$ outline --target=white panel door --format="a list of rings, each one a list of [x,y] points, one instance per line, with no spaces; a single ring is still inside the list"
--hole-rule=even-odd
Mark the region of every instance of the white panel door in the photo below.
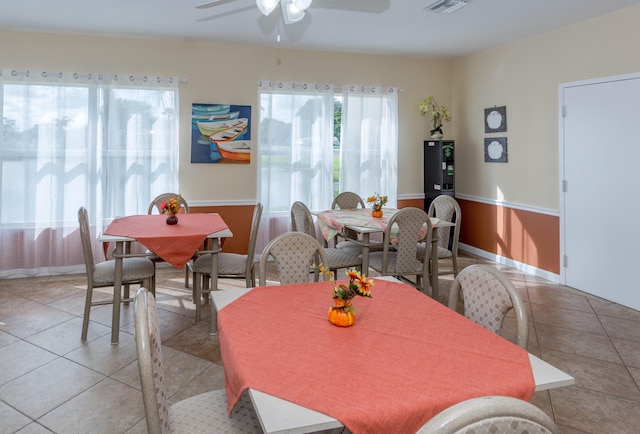
[[[566,260],[562,275],[566,285],[636,309],[640,309],[640,253],[640,75],[616,77],[594,81],[562,85],[560,98],[565,110],[561,127],[561,177],[566,183],[566,191],[562,193],[561,214],[561,244]]]

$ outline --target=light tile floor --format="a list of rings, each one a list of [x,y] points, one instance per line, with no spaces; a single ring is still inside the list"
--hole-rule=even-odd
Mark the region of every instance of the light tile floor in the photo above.
[[[92,308],[88,342],[81,343],[80,334],[86,281],[83,275],[45,278],[0,280],[0,433],[146,433],[133,336],[133,305],[123,306],[120,344],[110,345],[111,305]],[[460,264],[487,263],[503,271],[521,292],[530,314],[529,351],[574,376],[577,385],[534,394],[531,401],[553,417],[565,433],[640,433],[640,312],[515,270],[462,254]],[[223,372],[217,338],[209,336],[207,309],[203,321],[195,325],[190,290],[184,288],[184,273],[163,267],[158,274],[158,305],[169,394],[174,401],[224,386]],[[220,279],[223,289],[243,288],[244,280]],[[440,301],[445,303],[452,278],[442,276]],[[503,335],[508,338],[513,330],[513,317],[507,317]],[[100,297],[110,298],[109,288],[96,290]]]

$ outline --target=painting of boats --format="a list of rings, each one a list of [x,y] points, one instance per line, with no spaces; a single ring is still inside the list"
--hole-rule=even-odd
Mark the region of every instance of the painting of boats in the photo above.
[[[202,135],[206,136],[210,136],[219,132],[226,129],[233,128],[241,128],[246,129],[248,125],[248,118],[240,118],[242,119],[237,119],[218,121],[197,121],[196,123],[199,130]]]
[[[192,110],[191,163],[217,163],[221,164],[228,163],[250,163],[251,137],[251,106],[227,104],[215,104],[193,103]]]
[[[198,121],[216,121],[223,120],[238,119],[240,112],[236,111],[222,114],[202,115],[192,115],[192,120],[194,123]]]
[[[200,115],[209,116],[217,114],[229,114],[231,106],[223,104],[192,104],[192,115]]]
[[[251,148],[248,142],[244,141],[212,141],[211,144],[212,150],[215,145],[222,158],[236,162],[241,162],[248,163],[250,160],[250,156]]]

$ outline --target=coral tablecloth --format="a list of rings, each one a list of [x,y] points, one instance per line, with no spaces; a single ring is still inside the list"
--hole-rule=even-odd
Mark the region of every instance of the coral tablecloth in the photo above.
[[[227,225],[218,214],[194,213],[190,214],[178,214],[179,223],[175,225],[166,224],[166,215],[136,215],[115,219],[103,233],[107,235],[124,236],[133,238],[176,268],[180,269],[187,263],[202,244],[209,234],[227,229]]]
[[[373,299],[358,297],[352,302],[358,307],[355,324],[345,329],[328,323],[327,312],[332,302],[332,288],[325,282],[295,285],[258,287],[222,309],[219,313],[220,344],[230,411],[244,389],[250,388],[267,393],[336,418],[354,433],[412,433],[440,411],[456,403],[473,397],[489,395],[506,395],[528,400],[534,392],[535,385],[527,351],[488,331],[405,284],[377,280],[372,289]]]

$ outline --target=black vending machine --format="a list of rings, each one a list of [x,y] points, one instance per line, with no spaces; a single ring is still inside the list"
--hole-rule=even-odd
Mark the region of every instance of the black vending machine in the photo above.
[[[429,140],[424,142],[424,210],[428,211],[429,206],[435,197],[444,194],[455,197],[454,154],[454,141],[450,140]]]

